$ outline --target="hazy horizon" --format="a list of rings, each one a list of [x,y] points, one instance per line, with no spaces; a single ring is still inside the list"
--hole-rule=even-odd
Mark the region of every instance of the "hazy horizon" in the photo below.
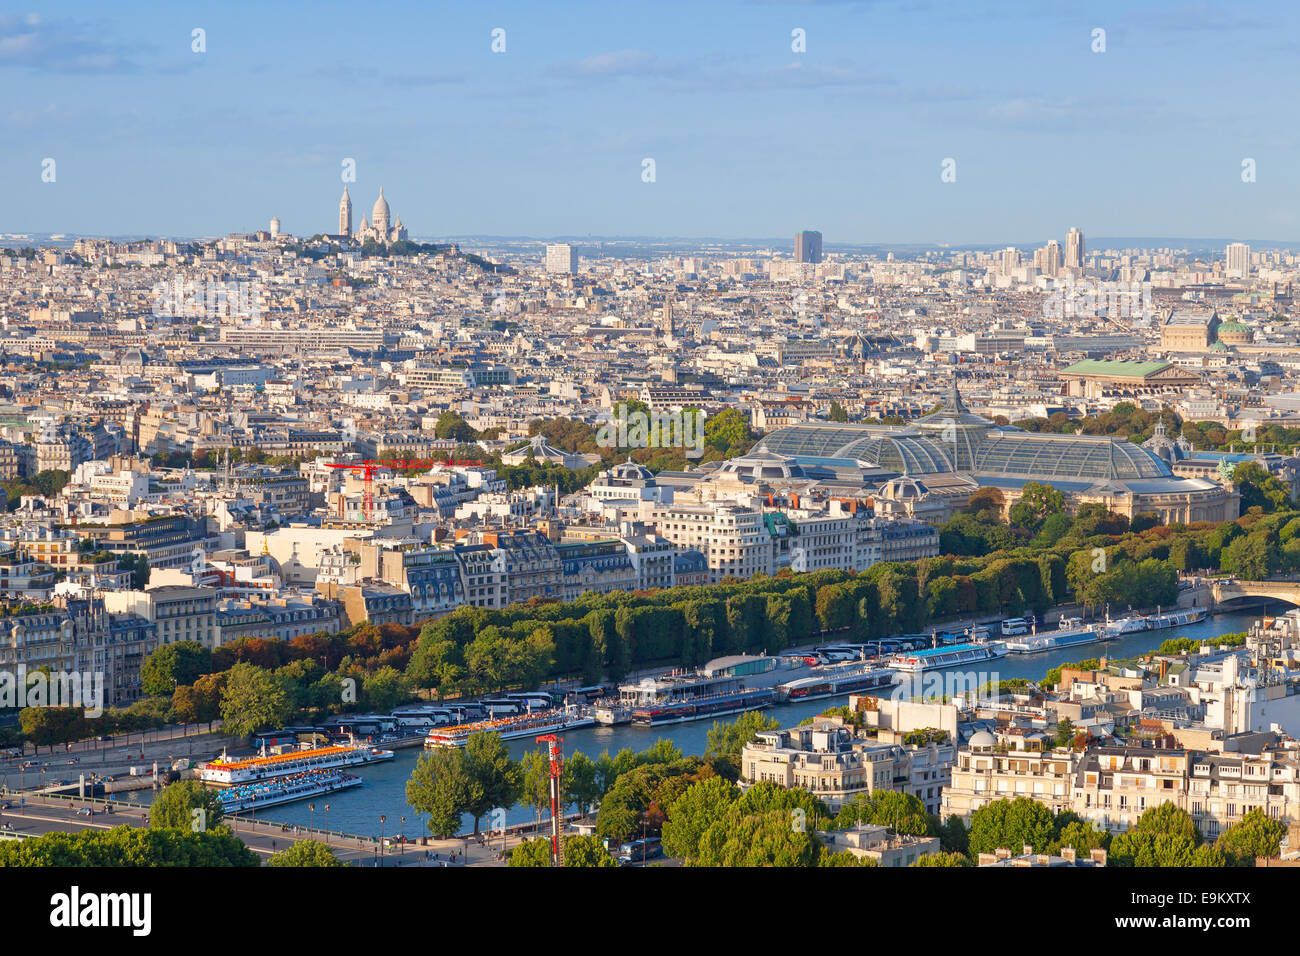
[[[1015,0],[968,10],[909,0],[870,3],[730,2],[633,6],[574,2],[560,18],[547,8],[512,2],[466,7],[398,3],[379,9],[329,2],[303,10],[242,2],[184,9],[128,3],[109,9],[79,0],[0,17],[0,70],[9,94],[0,124],[6,142],[0,172],[8,188],[0,233],[214,236],[264,229],[273,215],[294,235],[335,232],[344,160],[354,160],[356,179],[348,184],[358,225],[381,190],[412,236],[789,236],[803,228],[820,229],[829,244],[996,246],[995,236],[1058,237],[1075,225],[1087,235],[1243,237],[1300,233],[1298,131],[1288,122],[1295,66],[1297,11],[1276,1],[1222,9],[1203,3],[1105,2],[1068,10]],[[45,160],[54,160],[54,182],[42,181]],[[654,182],[642,181],[645,160],[654,160]],[[940,177],[950,158],[955,182]],[[1256,179],[1242,181],[1247,159]]]

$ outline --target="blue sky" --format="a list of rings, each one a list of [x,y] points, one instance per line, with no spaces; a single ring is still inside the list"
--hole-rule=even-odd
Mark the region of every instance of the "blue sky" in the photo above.
[[[38,13],[0,13],[0,183],[0,232],[210,235],[264,228],[273,214],[294,234],[334,231],[342,159],[355,158],[354,219],[366,214],[380,187],[414,235],[787,237],[799,228],[820,228],[828,242],[1038,242],[1076,225],[1093,236],[1198,236],[1287,240],[1300,238],[1300,126],[1295,120],[1299,15],[1286,3],[1122,3],[758,2],[310,3],[217,4],[41,3]],[[205,29],[207,53],[191,52],[191,30]],[[491,52],[491,30],[506,30],[506,53]],[[943,184],[939,165],[955,158],[957,181]],[[1257,182],[1241,182],[1241,162],[1255,159]],[[40,181],[45,157],[57,161],[55,183]],[[656,182],[641,182],[642,160],[655,160]],[[1106,29],[1106,52],[1092,52],[1094,28]],[[805,30],[807,53],[790,49],[795,28]]]

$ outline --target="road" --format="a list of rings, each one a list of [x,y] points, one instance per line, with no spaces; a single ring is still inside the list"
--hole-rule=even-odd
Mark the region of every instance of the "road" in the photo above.
[[[243,842],[263,859],[299,840],[311,838],[327,843],[341,860],[359,866],[505,866],[498,856],[503,846],[499,837],[482,846],[471,839],[432,840],[421,846],[414,837],[404,846],[394,834],[388,838],[394,845],[382,848],[376,840],[339,834],[326,834],[301,828],[296,832],[281,825],[234,818],[226,821]],[[119,825],[147,826],[147,810],[121,807],[111,814],[103,814],[104,801],[95,801],[96,812],[91,816],[78,813],[78,809],[91,805],[89,801],[58,798],[27,794],[25,807],[20,804],[20,797],[10,796],[6,798],[15,806],[0,812],[0,822],[12,826],[15,833],[37,836],[52,832],[79,832],[86,829],[106,830]],[[512,849],[523,841],[518,837],[506,837],[506,849]],[[454,853],[457,862],[450,862]]]

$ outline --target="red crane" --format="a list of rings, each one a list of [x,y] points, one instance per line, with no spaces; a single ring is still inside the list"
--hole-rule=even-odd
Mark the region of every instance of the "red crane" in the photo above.
[[[366,522],[371,520],[373,509],[373,475],[380,470],[406,471],[411,470],[427,470],[437,466],[481,466],[481,461],[477,459],[447,459],[394,459],[364,460],[342,463],[329,463],[327,467],[347,470],[354,474],[360,474],[363,478],[363,511]]]
[[[560,802],[560,792],[563,763],[562,744],[564,739],[553,734],[537,736],[536,741],[549,743],[549,783],[551,802],[552,826],[552,858],[554,867],[562,865],[562,848],[560,836],[561,807]]]

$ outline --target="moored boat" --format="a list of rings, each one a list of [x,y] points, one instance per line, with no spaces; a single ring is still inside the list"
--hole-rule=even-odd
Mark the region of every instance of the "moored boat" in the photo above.
[[[313,748],[236,760],[217,758],[199,766],[197,776],[201,781],[223,786],[231,786],[270,778],[294,775],[313,770],[333,770],[392,760],[394,751],[365,746],[339,745],[320,748]]]
[[[782,684],[777,687],[778,697],[782,700],[810,700],[887,687],[896,683],[896,672],[891,668],[874,665],[848,665],[837,667],[825,667],[815,676],[802,678]]]
[[[472,734],[482,732],[498,733],[503,739],[513,739],[593,726],[596,722],[584,708],[570,706],[562,708],[556,708],[537,714],[525,714],[486,720],[431,730],[425,740],[425,749],[453,746],[465,746]]]
[[[1006,643],[997,641],[961,644],[893,655],[888,662],[889,666],[903,672],[914,673],[928,670],[981,662],[1002,657],[1008,653]]]
[[[360,777],[338,771],[306,771],[300,775],[289,777],[276,777],[251,783],[237,785],[222,789],[218,797],[225,812],[234,813],[274,806],[311,798],[359,786],[364,782]]]

